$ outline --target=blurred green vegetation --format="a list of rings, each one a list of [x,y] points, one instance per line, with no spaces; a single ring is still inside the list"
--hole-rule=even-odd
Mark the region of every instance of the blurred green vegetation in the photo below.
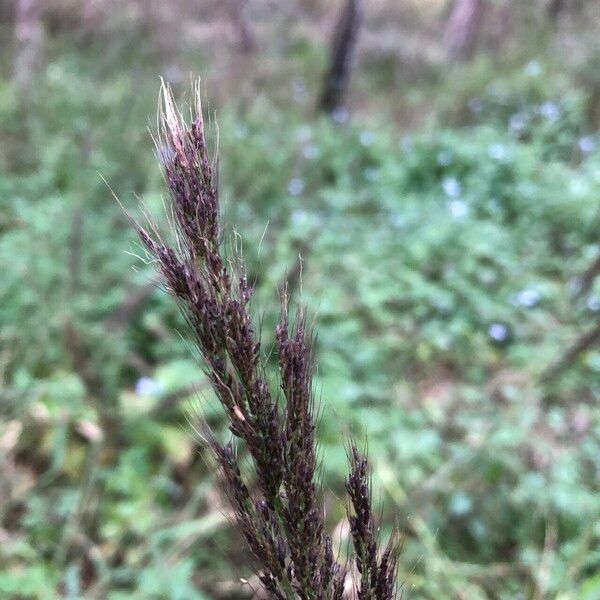
[[[0,377],[0,598],[128,598],[189,599],[249,597],[249,560],[214,487],[214,474],[186,419],[186,409],[201,410],[218,431],[221,424],[174,303],[151,284],[155,278],[112,191],[137,218],[144,208],[163,221],[162,186],[147,125],[154,122],[159,74],[168,78],[185,97],[189,71],[204,76],[208,108],[218,121],[221,195],[232,243],[240,243],[256,288],[255,308],[268,349],[277,313],[277,286],[284,280],[316,316],[323,477],[330,524],[344,549],[343,507],[338,498],[346,468],[344,436],[367,437],[384,532],[397,521],[405,539],[400,575],[408,598],[531,598],[592,599],[600,597],[600,350],[590,345],[571,357],[567,350],[599,323],[600,277],[585,294],[577,294],[577,283],[600,252],[600,140],[594,119],[598,52],[589,38],[599,25],[586,14],[569,16],[566,26],[538,23],[539,6],[527,3],[515,14],[500,55],[484,42],[471,61],[460,65],[440,56],[424,21],[443,18],[430,6],[378,2],[367,16],[346,114],[319,117],[313,109],[327,50],[326,22],[336,3],[290,2],[276,11],[250,0],[248,14],[258,47],[242,53],[216,4],[151,16],[133,2],[80,14],[65,0],[44,13],[44,52],[25,85],[10,73],[16,52],[9,18],[2,30],[4,77],[0,83]],[[388,44],[391,29],[402,39]],[[572,48],[568,63],[559,52]],[[551,371],[562,356],[565,368]]]

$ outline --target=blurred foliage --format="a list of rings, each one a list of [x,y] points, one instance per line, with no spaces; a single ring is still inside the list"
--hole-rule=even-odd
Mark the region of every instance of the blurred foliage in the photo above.
[[[231,243],[241,243],[256,290],[255,311],[263,319],[265,348],[269,348],[277,312],[277,286],[287,278],[295,296],[316,313],[319,393],[322,397],[321,448],[329,521],[345,545],[338,494],[346,468],[343,436],[367,437],[386,533],[397,518],[405,539],[401,576],[409,598],[597,598],[600,593],[600,498],[598,486],[600,447],[600,350],[589,348],[550,381],[547,367],[600,318],[600,281],[582,298],[574,298],[574,283],[599,253],[600,138],[590,122],[589,67],[558,73],[550,46],[533,49],[519,30],[511,40],[517,48],[500,66],[484,50],[468,65],[450,66],[444,79],[440,62],[407,66],[407,80],[416,82],[398,101],[395,57],[365,45],[356,74],[357,103],[354,113],[315,118],[310,105],[326,53],[310,26],[316,8],[302,5],[307,24],[291,31],[288,45],[280,41],[292,18],[284,12],[273,15],[274,32],[259,30],[266,62],[240,56],[227,81],[209,46],[188,44],[174,57],[132,1],[128,18],[107,18],[95,34],[96,21],[73,24],[52,12],[46,62],[26,96],[8,77],[0,81],[0,197],[0,377],[0,596],[10,598],[154,598],[187,599],[248,597],[251,587],[238,584],[252,569],[214,486],[214,474],[186,420],[186,407],[203,412],[218,431],[221,423],[173,302],[147,283],[155,278],[111,189],[137,218],[144,208],[162,222],[162,184],[146,126],[153,118],[159,72],[186,90],[185,67],[207,75],[208,106],[218,106],[221,193]],[[393,122],[391,116],[420,112],[431,117],[407,121]],[[254,69],[244,84],[237,80],[244,69]]]

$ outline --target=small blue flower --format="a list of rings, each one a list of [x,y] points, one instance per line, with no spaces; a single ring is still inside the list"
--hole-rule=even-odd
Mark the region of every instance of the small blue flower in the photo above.
[[[545,118],[551,121],[556,121],[560,118],[561,114],[561,110],[559,106],[554,102],[550,101],[546,101],[540,105],[539,110],[540,114]]]
[[[595,312],[599,312],[600,310],[600,297],[598,296],[590,296],[587,301],[587,306],[590,311]]]
[[[452,177],[448,177],[443,180],[442,185],[444,191],[446,195],[452,198],[458,198],[462,193],[462,187],[460,183],[456,178]]]
[[[302,148],[302,153],[305,159],[310,160],[314,160],[319,156],[320,152],[318,147],[314,144],[308,144]]]
[[[526,116],[522,113],[516,113],[510,117],[509,123],[509,127],[513,132],[520,133],[526,128],[527,124],[527,120]]]
[[[584,136],[579,140],[578,144],[580,151],[585,154],[591,153],[595,150],[596,144],[594,138],[591,136]]]
[[[402,214],[398,213],[393,213],[390,219],[391,223],[394,228],[401,229],[405,227],[407,223],[406,219]]]
[[[308,220],[308,216],[306,212],[307,211],[299,210],[295,210],[292,214],[292,221],[294,225],[299,226],[306,224]]]
[[[362,146],[367,147],[371,146],[373,143],[375,138],[374,134],[370,131],[362,131],[359,136],[359,140]]]
[[[515,300],[517,305],[529,308],[536,307],[534,306],[538,305],[541,299],[541,295],[539,291],[535,289],[524,289],[518,293]]]
[[[146,376],[139,378],[136,383],[135,390],[136,394],[140,396],[154,396],[161,392],[163,388],[162,384],[154,379]]]
[[[531,60],[526,66],[524,70],[525,74],[531,77],[537,77],[541,75],[543,70],[541,64],[536,60]]]
[[[488,334],[491,339],[495,342],[501,343],[507,341],[510,336],[510,332],[508,328],[505,324],[501,323],[493,323],[488,329]]]
[[[456,219],[462,219],[468,215],[468,208],[467,204],[462,200],[456,199],[448,202],[448,207],[452,215]]]
[[[342,124],[347,122],[349,118],[349,111],[344,107],[340,106],[335,108],[332,112],[332,116],[333,120],[337,123]]]
[[[294,178],[289,181],[288,186],[288,192],[293,196],[299,196],[304,192],[305,188],[305,184],[303,180],[299,178]]]
[[[488,149],[488,156],[493,159],[500,161],[506,158],[507,152],[505,146],[499,143],[495,143],[490,145]]]

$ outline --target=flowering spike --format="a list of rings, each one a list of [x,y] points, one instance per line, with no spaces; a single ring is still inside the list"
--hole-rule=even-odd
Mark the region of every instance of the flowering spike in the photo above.
[[[249,307],[252,294],[239,255],[226,262],[221,255],[222,234],[218,191],[207,146],[198,82],[195,86],[191,124],[187,124],[178,110],[170,88],[163,82],[161,87],[158,132],[155,142],[170,195],[170,211],[178,244],[174,248],[165,243],[154,226],[150,232],[136,224],[138,235],[166,282],[167,290],[176,298],[191,329],[209,381],[228,418],[231,434],[243,442],[252,458],[258,489],[244,482],[234,440],[222,445],[205,425],[204,435],[222,474],[220,480],[233,509],[237,526],[259,566],[257,575],[269,597],[284,600],[341,600],[344,594],[345,572],[335,560],[330,537],[325,533],[323,505],[317,492],[317,468],[313,388],[314,356],[311,333],[307,328],[304,310],[299,310],[293,325],[289,323],[287,297],[283,296],[281,318],[276,332],[281,388],[286,406],[282,410],[268,383],[260,340]],[[353,451],[347,487],[356,514],[350,518],[359,571],[364,575],[360,598],[392,599],[395,588],[396,547],[390,544],[379,561],[373,528],[365,460]]]

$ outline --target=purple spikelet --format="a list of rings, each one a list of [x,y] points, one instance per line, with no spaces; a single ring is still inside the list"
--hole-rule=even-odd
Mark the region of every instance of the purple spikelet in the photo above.
[[[155,227],[135,225],[142,243],[153,258],[169,292],[176,298],[190,327],[210,383],[227,416],[233,439],[222,445],[206,427],[203,432],[220,470],[220,483],[231,504],[238,528],[258,565],[257,576],[269,597],[284,600],[342,600],[346,571],[336,562],[330,536],[325,532],[323,503],[318,490],[313,388],[314,356],[311,331],[307,327],[304,310],[298,310],[292,325],[284,293],[282,311],[276,334],[282,404],[272,392],[265,373],[265,359],[249,306],[253,291],[247,280],[240,257],[226,260],[222,253],[222,233],[218,190],[214,166],[208,152],[198,86],[195,86],[191,121],[188,125],[177,110],[170,89],[163,84],[156,146],[169,192],[169,213],[177,242],[166,244]],[[352,448],[351,472],[346,485],[355,512],[350,518],[357,565],[362,578],[359,598],[392,599],[396,589],[396,544],[390,543],[380,557],[373,523],[366,461]],[[235,440],[241,440],[251,457],[257,485],[251,487],[242,476]]]
[[[358,600],[391,600],[397,596],[396,570],[399,550],[395,534],[391,538],[380,560],[378,556],[379,537],[375,525],[372,510],[372,498],[371,485],[367,458],[361,455],[355,446],[351,445],[349,451],[350,473],[346,481],[346,489],[350,499],[353,511],[349,516],[350,528],[355,554],[355,561],[360,577],[360,585],[358,591]]]

